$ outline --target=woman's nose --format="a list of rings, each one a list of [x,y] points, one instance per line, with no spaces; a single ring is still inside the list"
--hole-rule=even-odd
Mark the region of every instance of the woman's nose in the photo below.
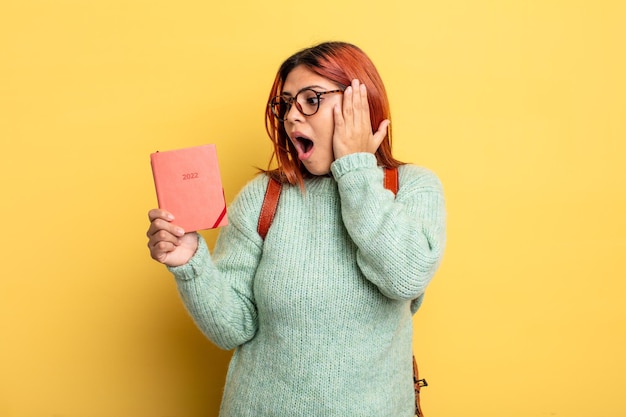
[[[286,114],[285,119],[286,120],[290,122],[300,121],[304,120],[304,116],[303,113],[299,110],[299,106],[295,100],[294,101],[290,107]]]

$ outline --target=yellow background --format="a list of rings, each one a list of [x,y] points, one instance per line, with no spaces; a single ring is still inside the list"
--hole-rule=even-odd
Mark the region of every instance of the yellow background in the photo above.
[[[216,416],[229,354],[214,347],[197,331],[180,303],[171,275],[149,258],[146,246],[147,210],[156,205],[149,163],[150,152],[209,143],[216,143],[228,201],[268,161],[270,149],[261,117],[276,67],[293,51],[320,41],[336,39],[357,43],[371,56],[385,79],[392,105],[396,156],[435,170],[445,185],[449,215],[449,242],[444,262],[415,321],[417,358],[430,386],[422,392],[428,417],[625,416],[626,286],[626,144],[626,5],[620,1],[519,0],[342,2],[329,0],[311,2],[111,0],[4,0],[0,5],[0,133],[1,146],[0,417],[185,417]],[[204,233],[214,243],[216,231]]]

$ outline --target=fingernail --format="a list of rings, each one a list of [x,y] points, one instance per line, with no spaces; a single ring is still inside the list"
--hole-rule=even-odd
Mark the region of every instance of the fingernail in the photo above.
[[[176,228],[176,231],[177,235],[182,236],[185,234],[184,230],[181,228]]]

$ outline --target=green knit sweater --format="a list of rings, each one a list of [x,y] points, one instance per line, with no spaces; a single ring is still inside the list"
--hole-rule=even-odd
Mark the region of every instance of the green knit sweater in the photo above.
[[[346,156],[332,163],[332,176],[306,179],[304,194],[298,186],[284,186],[275,218],[264,242],[257,232],[257,223],[268,179],[266,175],[259,175],[243,188],[229,209],[229,225],[222,229],[212,256],[201,236],[197,252],[186,265],[172,268],[183,301],[200,329],[217,345],[225,349],[235,349],[229,368],[220,413],[220,417],[294,417],[351,416],[396,417],[413,416],[414,402],[412,379],[412,315],[418,308],[425,290],[440,262],[445,242],[445,210],[441,184],[433,173],[413,165],[402,165],[399,170],[399,190],[397,197],[383,187],[383,173],[372,154],[359,153]]]

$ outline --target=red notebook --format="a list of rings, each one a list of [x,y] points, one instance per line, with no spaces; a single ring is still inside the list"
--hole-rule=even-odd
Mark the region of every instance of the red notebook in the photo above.
[[[216,228],[228,224],[226,205],[221,179],[215,145],[209,144],[188,148],[152,153],[150,157],[159,208],[167,210],[175,216],[173,223],[181,227],[187,232]]]

